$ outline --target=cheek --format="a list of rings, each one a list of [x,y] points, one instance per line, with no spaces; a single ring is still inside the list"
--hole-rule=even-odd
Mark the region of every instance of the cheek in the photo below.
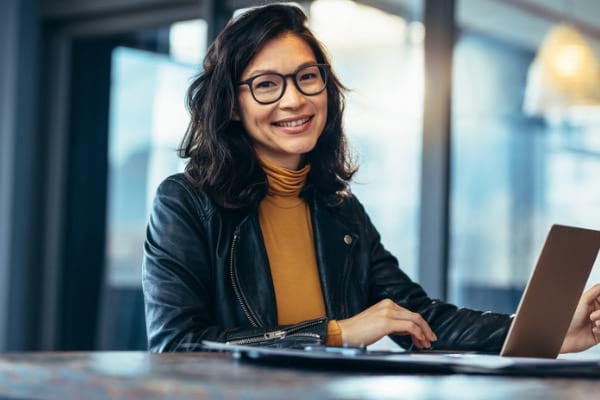
[[[259,105],[252,99],[248,99],[247,96],[241,96],[238,100],[240,117],[244,127],[252,133],[256,128],[257,125],[262,124],[269,118],[270,113],[268,107],[264,107]]]

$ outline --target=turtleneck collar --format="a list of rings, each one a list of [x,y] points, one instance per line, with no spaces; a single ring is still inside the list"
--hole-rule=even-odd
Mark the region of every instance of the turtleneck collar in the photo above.
[[[298,170],[291,170],[277,165],[264,158],[258,157],[261,166],[265,172],[267,177],[269,188],[268,196],[278,198],[287,198],[289,199],[298,198],[301,191],[305,184],[307,176],[310,171],[310,164],[307,164],[302,168]]]

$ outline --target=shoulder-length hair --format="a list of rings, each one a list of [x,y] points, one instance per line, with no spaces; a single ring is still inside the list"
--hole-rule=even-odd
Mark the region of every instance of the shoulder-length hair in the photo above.
[[[268,41],[290,32],[305,41],[313,51],[318,63],[330,63],[323,46],[308,28],[306,15],[296,6],[281,4],[272,4],[251,9],[230,21],[209,48],[203,64],[203,70],[195,79],[188,90],[186,103],[191,119],[179,150],[179,156],[190,159],[186,165],[186,175],[196,187],[205,191],[220,205],[227,208],[240,208],[258,205],[267,193],[267,178],[258,161],[252,141],[241,122],[233,119],[237,108],[237,97],[238,83],[244,70]],[[314,193],[324,196],[329,204],[339,204],[349,193],[349,183],[357,168],[350,158],[342,123],[344,104],[344,87],[330,68],[327,85],[328,107],[325,127],[314,149],[305,156],[311,167],[302,196]]]

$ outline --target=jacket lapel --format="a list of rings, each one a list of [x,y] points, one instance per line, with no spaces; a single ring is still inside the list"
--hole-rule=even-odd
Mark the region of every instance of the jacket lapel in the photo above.
[[[240,233],[236,255],[236,271],[238,275],[240,288],[248,305],[258,320],[259,324],[265,327],[272,327],[277,325],[277,312],[276,303],[269,263],[256,210],[240,223]]]
[[[327,206],[316,196],[312,196],[311,203],[311,209],[313,230],[318,267],[327,315],[331,319],[349,318],[346,304],[345,293],[346,281],[348,276],[352,251],[358,239],[358,235],[350,230],[340,219],[334,209]]]

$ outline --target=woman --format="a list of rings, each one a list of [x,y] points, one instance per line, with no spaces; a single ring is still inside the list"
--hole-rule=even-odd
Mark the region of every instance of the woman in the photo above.
[[[355,171],[348,157],[342,123],[344,89],[332,70],[323,48],[306,26],[306,17],[298,7],[278,4],[255,8],[232,20],[211,46],[204,61],[204,71],[192,84],[187,99],[192,118],[182,145],[182,155],[189,159],[185,173],[169,177],[159,186],[147,232],[143,277],[149,347],[151,351],[176,351],[197,350],[202,340],[225,341],[231,343],[289,345],[309,343],[368,345],[389,334],[402,347],[468,349],[498,353],[512,321],[510,316],[459,308],[430,298],[400,270],[396,259],[382,247],[379,235],[359,201],[350,193],[348,185]],[[600,312],[593,309],[593,301],[600,293],[599,285],[584,295],[562,350],[575,352],[597,344]]]

